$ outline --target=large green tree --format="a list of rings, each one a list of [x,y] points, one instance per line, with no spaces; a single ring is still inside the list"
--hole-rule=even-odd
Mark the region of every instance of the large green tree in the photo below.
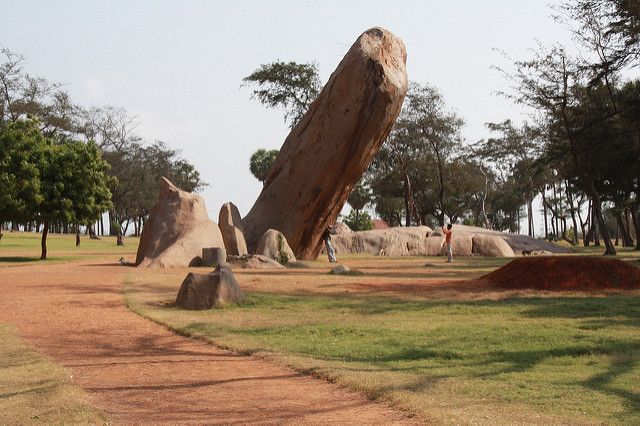
[[[8,124],[0,134],[0,235],[2,231],[2,224],[9,221],[22,221],[26,219],[33,219],[33,215],[42,199],[41,191],[40,170],[39,166],[43,162],[44,150],[47,143],[42,135],[35,122],[31,121],[19,121]]]
[[[243,86],[255,85],[259,87],[253,90],[252,97],[257,99],[264,105],[270,108],[280,108],[284,110],[284,120],[289,123],[290,128],[294,127],[307,111],[320,92],[322,88],[318,72],[318,66],[315,62],[300,64],[293,62],[276,61],[268,64],[263,64],[250,75],[243,79]]]
[[[14,200],[6,204],[3,213],[18,221],[25,222],[35,221],[43,224],[41,259],[46,259],[47,255],[46,241],[50,226],[54,222],[65,224],[85,225],[95,220],[111,206],[107,172],[109,166],[101,157],[99,149],[93,144],[70,140],[57,144],[51,139],[43,136],[36,120],[24,121],[20,120],[7,126],[0,138],[2,149],[0,178],[8,184],[3,188],[2,197]],[[26,178],[26,184],[22,183],[22,178]]]

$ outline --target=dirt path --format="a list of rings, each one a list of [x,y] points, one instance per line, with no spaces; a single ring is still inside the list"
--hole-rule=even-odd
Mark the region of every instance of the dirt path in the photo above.
[[[0,320],[16,325],[23,336],[38,349],[69,369],[77,383],[88,391],[93,405],[105,411],[113,423],[259,423],[263,424],[308,423],[400,424],[413,422],[400,413],[370,401],[361,395],[348,392],[334,385],[293,372],[250,357],[238,356],[203,343],[178,336],[130,312],[123,304],[122,282],[126,269],[112,264],[83,262],[0,268]]]

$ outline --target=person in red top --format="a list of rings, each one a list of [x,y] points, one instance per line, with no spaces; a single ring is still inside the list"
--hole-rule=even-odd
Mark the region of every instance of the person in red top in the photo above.
[[[442,229],[446,237],[445,242],[447,248],[448,254],[448,258],[447,262],[453,262],[452,251],[451,245],[452,243],[452,224],[448,224],[446,229],[442,225]]]

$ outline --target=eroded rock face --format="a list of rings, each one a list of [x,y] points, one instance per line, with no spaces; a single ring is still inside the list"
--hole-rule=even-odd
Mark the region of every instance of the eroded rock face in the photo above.
[[[183,191],[174,186],[169,180],[163,177],[160,183],[159,198],[143,228],[136,257],[136,265],[140,267],[184,267],[201,263],[201,255],[203,247],[224,247],[223,239],[217,224],[209,219],[203,199],[197,195]]]
[[[397,227],[379,230],[360,231],[356,232],[334,235],[331,240],[336,253],[368,253],[391,256],[424,255],[425,238],[432,231],[430,227],[423,226],[417,227]]]
[[[224,245],[229,255],[236,255],[241,256],[248,253],[244,235],[244,229],[239,211],[233,203],[227,201],[221,208],[218,219],[218,224],[224,241]]]
[[[244,296],[236,280],[228,263],[221,263],[213,272],[206,274],[189,273],[183,282],[176,298],[176,305],[188,310],[202,310],[211,308],[229,303],[238,303],[242,301]]]
[[[327,225],[334,224],[352,189],[389,133],[400,111],[407,90],[406,51],[401,39],[381,28],[373,28],[362,34],[347,53],[310,109],[295,127],[285,141],[268,175],[261,193],[251,210],[243,220],[248,251],[253,252],[265,231],[271,228],[281,230],[298,259],[315,259],[322,249],[322,235]]]
[[[274,260],[279,260],[280,250],[288,256],[288,261],[292,262],[296,262],[296,258],[284,235],[282,237],[281,242],[278,241],[278,234],[282,234],[278,231],[273,229],[269,229],[263,235],[259,243],[255,254],[262,255]],[[280,243],[283,247],[279,248]]]
[[[441,228],[437,228],[432,231],[427,227],[395,227],[381,230],[362,231],[332,236],[332,244],[337,253],[367,253],[391,256],[446,256],[445,238]],[[452,250],[454,257],[482,256],[487,257],[513,257],[517,254],[528,255],[539,253],[545,253],[549,254],[571,252],[567,248],[523,235],[511,234],[474,227],[455,224],[453,227]]]

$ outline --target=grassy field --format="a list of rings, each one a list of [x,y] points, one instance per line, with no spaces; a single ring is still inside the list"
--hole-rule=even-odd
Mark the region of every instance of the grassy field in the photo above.
[[[39,353],[19,338],[14,328],[8,324],[0,323],[0,385],[0,424],[24,424],[35,423],[58,424],[100,424],[104,422],[104,415],[89,406],[85,392],[71,381],[69,372],[48,358]]]
[[[91,240],[88,236],[82,235],[80,247],[75,245],[75,235],[50,233],[47,238],[47,262],[56,262],[74,260],[88,257],[123,256],[129,261],[135,261],[135,256],[138,244],[138,238],[132,237],[125,238],[125,246],[117,246],[115,237],[103,236],[98,240]],[[0,267],[39,261],[41,253],[41,234],[29,232],[10,232],[5,230],[0,241]]]
[[[233,271],[247,298],[242,304],[206,311],[185,311],[171,306],[187,272],[209,273],[209,268],[156,269],[131,269],[125,284],[125,300],[131,309],[182,334],[209,341],[220,346],[267,359],[368,394],[372,398],[400,407],[424,420],[439,423],[585,423],[640,424],[640,292],[581,293],[577,292],[495,291],[469,282],[507,263],[511,259],[459,258],[452,265],[439,258],[393,258],[364,255],[341,255],[339,261],[357,272],[346,276],[329,275],[330,266],[323,257],[310,263],[311,269],[245,270],[234,264]],[[11,328],[0,324],[2,374],[0,408],[0,423],[19,418],[29,422],[71,423],[100,420],[84,403],[82,392],[68,384],[66,371],[19,341]],[[125,239],[125,247],[118,247],[110,236],[94,242],[85,237],[78,249],[73,236],[53,235],[50,240],[50,263],[73,259],[122,256],[132,262],[137,246],[136,239]],[[0,268],[39,260],[39,235],[6,232],[0,244]],[[621,248],[619,258],[637,264],[640,252]],[[577,255],[601,255],[603,247],[579,248]]]
[[[186,311],[171,306],[186,271],[133,271],[126,284],[127,302],[133,310],[184,335],[200,338],[230,349],[263,357],[367,393],[371,397],[407,410],[428,421],[451,423],[640,423],[640,301],[639,292],[594,294],[573,292],[492,291],[466,285],[464,280],[475,279],[506,263],[509,259],[458,259],[451,265],[438,258],[387,258],[359,255],[342,255],[339,260],[359,273],[347,276],[330,276],[327,262],[311,262],[313,269],[255,272],[233,267],[236,277],[247,297],[241,305],[206,311]],[[636,261],[639,255],[631,250],[622,250],[621,259]],[[589,248],[578,254],[602,253],[602,248]]]

